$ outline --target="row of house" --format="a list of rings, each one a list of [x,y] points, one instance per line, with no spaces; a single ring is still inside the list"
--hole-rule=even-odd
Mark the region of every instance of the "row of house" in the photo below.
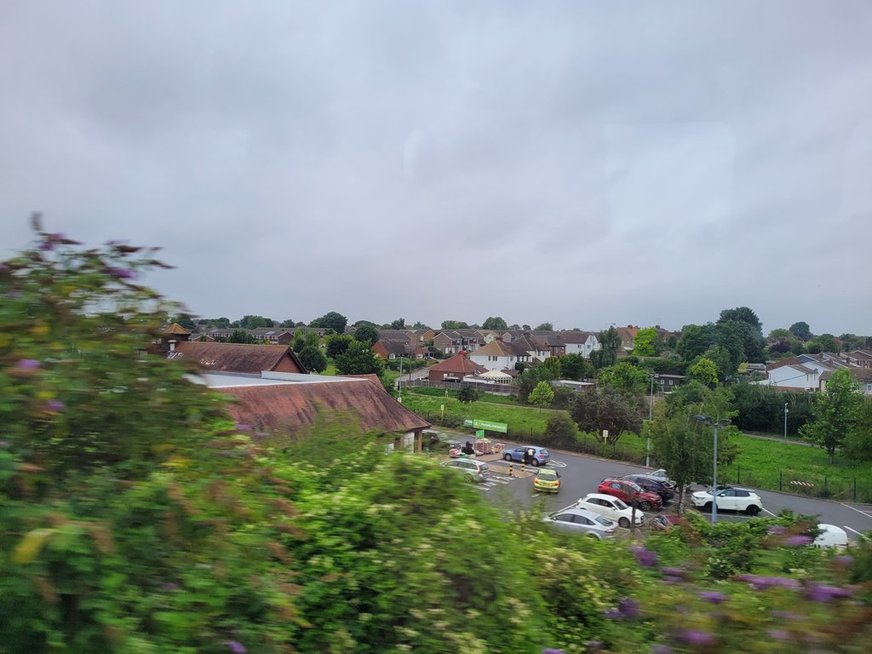
[[[758,382],[784,391],[825,391],[827,381],[834,372],[841,369],[848,369],[860,385],[865,394],[872,396],[872,353],[864,350],[857,350],[852,352],[840,353],[804,354],[779,360],[766,366],[766,379]]]

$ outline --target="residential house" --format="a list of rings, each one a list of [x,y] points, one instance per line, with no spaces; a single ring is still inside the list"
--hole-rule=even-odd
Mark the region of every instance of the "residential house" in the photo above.
[[[460,352],[466,352],[473,351],[479,347],[480,343],[480,337],[475,330],[469,329],[461,330],[445,330],[437,334],[433,339],[433,348],[444,355],[451,355]]]
[[[565,352],[565,345],[561,340],[557,332],[551,331],[532,331],[525,335],[531,343],[533,343],[545,356],[537,355],[541,360],[550,356],[562,356]]]
[[[596,333],[592,332],[579,330],[565,330],[558,333],[559,340],[564,344],[564,350],[565,354],[578,354],[586,358],[590,358],[592,352],[602,349]]]
[[[488,369],[470,360],[469,355],[465,352],[459,352],[448,359],[428,368],[428,379],[433,382],[460,382],[468,375],[484,374]]]
[[[686,382],[686,377],[682,375],[659,373],[655,373],[654,377],[654,381],[658,384],[660,392],[666,393],[672,391],[679,386]]]
[[[852,367],[850,370],[861,390],[867,396],[872,396],[872,368],[856,367]],[[832,371],[826,371],[820,375],[820,390],[825,392],[827,382],[832,375]]]
[[[872,368],[872,352],[864,350],[854,350],[854,351],[843,353],[843,356],[847,363],[862,368]]]
[[[634,348],[634,343],[635,337],[640,328],[637,326],[629,325],[625,327],[617,327],[616,329],[621,339],[621,345],[618,351],[618,353],[622,355],[629,354]]]
[[[286,345],[291,343],[294,338],[293,332],[285,328],[275,327],[264,327],[247,330],[249,334],[259,341],[272,344],[282,344]]]
[[[201,371],[242,373],[259,375],[263,371],[268,371],[306,374],[307,371],[297,356],[289,347],[282,345],[260,345],[214,342],[183,342],[172,345],[167,355],[167,359],[193,362]]]
[[[494,340],[469,354],[469,359],[476,364],[491,371],[514,370],[516,363],[529,363],[532,358],[522,345],[516,341],[511,343],[505,343],[499,340]]]
[[[832,370],[828,367],[822,369],[820,366],[807,366],[797,357],[789,357],[768,365],[766,369],[767,379],[758,383],[776,387],[783,390],[794,390],[817,391],[820,387],[820,378],[821,372]]]
[[[407,340],[380,339],[371,348],[376,355],[382,359],[389,360],[405,357],[409,357],[414,355],[413,345]]]

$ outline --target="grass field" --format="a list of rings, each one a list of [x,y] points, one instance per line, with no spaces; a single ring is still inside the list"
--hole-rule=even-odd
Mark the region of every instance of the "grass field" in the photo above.
[[[736,459],[731,465],[719,467],[719,479],[725,483],[736,483],[769,490],[776,490],[851,501],[872,502],[872,462],[859,462],[847,461],[837,455],[832,463],[825,451],[819,448],[740,434],[733,439],[740,449]],[[480,419],[507,423],[509,427],[507,438],[532,438],[544,432],[548,418],[554,411],[514,404],[511,399],[500,396],[483,397],[478,401],[465,406],[454,397],[432,394],[434,389],[427,389],[427,394],[404,392],[403,405],[437,424],[441,413],[440,406],[444,404],[446,416]],[[594,443],[593,437],[580,435],[584,450],[604,456],[638,462],[644,459],[646,439],[624,435],[615,447]],[[499,398],[495,403],[490,397]]]

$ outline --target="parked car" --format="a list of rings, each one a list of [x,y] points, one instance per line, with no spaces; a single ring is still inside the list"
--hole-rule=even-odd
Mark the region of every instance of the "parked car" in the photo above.
[[[638,507],[644,511],[662,508],[663,501],[659,495],[645,490],[640,486],[632,481],[621,479],[605,478],[599,485],[597,493],[609,494],[617,497],[626,503],[631,504],[635,501]]]
[[[599,514],[609,519],[617,522],[619,526],[626,528],[630,527],[631,523],[633,510],[620,499],[607,494],[591,493],[578,500],[576,504],[576,508],[583,508]],[[636,510],[635,523],[638,526],[644,524],[645,518],[644,513],[640,510]]]
[[[574,533],[582,534],[599,539],[612,538],[616,530],[615,522],[595,512],[581,508],[568,508],[544,517],[543,521],[559,529]]]
[[[459,458],[443,462],[442,466],[455,471],[464,475],[465,480],[471,482],[484,482],[489,476],[489,469],[487,463],[473,459]]]
[[[548,492],[557,493],[560,489],[560,476],[557,471],[549,468],[540,468],[537,472],[533,480],[533,489],[542,492]]]
[[[683,519],[679,516],[670,514],[661,514],[654,517],[651,522],[651,527],[657,531],[669,531],[674,526],[681,523]]]
[[[763,506],[762,500],[758,494],[749,489],[729,486],[719,487],[715,491],[715,501],[717,511],[727,510],[740,511],[753,516],[759,514]],[[713,496],[712,489],[692,493],[691,500],[694,506],[706,512],[711,512]]]
[[[634,473],[621,477],[621,479],[633,481],[645,490],[659,495],[664,502],[671,500],[675,494],[674,485],[667,480],[653,477],[643,474]]]
[[[529,449],[534,449],[534,455],[530,465],[537,466],[542,466],[547,464],[550,460],[550,453],[545,447],[527,446],[517,447],[505,450],[503,456],[506,461],[523,463],[524,459],[524,452]]]

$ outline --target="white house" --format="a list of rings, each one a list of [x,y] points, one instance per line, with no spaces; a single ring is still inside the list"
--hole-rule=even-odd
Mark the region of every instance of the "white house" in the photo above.
[[[513,370],[517,362],[529,363],[532,357],[525,351],[513,347],[515,343],[509,344],[505,343],[499,340],[494,340],[470,353],[469,358],[472,362],[491,370],[501,371],[502,370]]]
[[[565,346],[565,354],[579,354],[586,358],[590,358],[592,352],[602,349],[596,333],[578,330],[568,330],[560,332],[559,337],[561,341]]]
[[[820,389],[820,382],[821,370],[791,360],[784,363],[780,362],[767,366],[767,379],[759,383],[784,389],[816,391]]]

